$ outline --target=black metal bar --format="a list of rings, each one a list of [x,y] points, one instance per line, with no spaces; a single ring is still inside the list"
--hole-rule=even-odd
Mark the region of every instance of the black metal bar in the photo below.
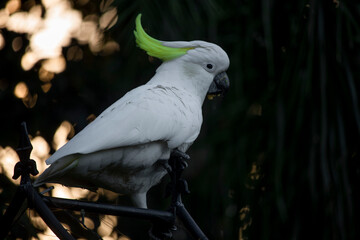
[[[76,200],[67,199],[43,196],[42,198],[45,203],[51,208],[56,209],[68,209],[78,211],[82,209],[89,212],[105,214],[110,215],[130,217],[138,218],[146,220],[157,221],[161,221],[168,224],[174,222],[175,216],[171,213],[167,211],[163,211],[150,209],[146,209],[133,207],[114,205],[108,204],[102,204],[94,202],[88,202]]]
[[[35,209],[41,217],[55,234],[59,239],[74,240],[74,238],[61,224],[50,209],[68,209],[78,211],[84,210],[90,212],[110,215],[130,217],[153,221],[153,227],[149,232],[151,239],[169,239],[172,235],[172,230],[175,230],[174,226],[177,215],[184,225],[195,239],[207,240],[208,239],[190,215],[182,203],[181,198],[181,193],[189,193],[187,182],[180,178],[183,171],[187,166],[186,160],[191,158],[178,150],[173,151],[169,160],[169,164],[165,163],[166,168],[171,178],[169,186],[172,201],[170,211],[164,211],[106,204],[43,196],[36,192],[31,183],[30,179],[30,175],[38,175],[35,161],[30,159],[30,155],[32,148],[25,123],[21,123],[22,128],[19,147],[17,151],[21,161],[15,165],[13,178],[16,179],[21,176],[21,182],[16,192],[13,200],[4,215],[0,220],[0,239],[5,238],[9,231],[23,203],[27,198],[29,207]]]
[[[25,201],[26,199],[26,195],[23,188],[19,187],[16,191],[12,201],[6,210],[5,215],[1,216],[0,223],[1,228],[0,229],[0,239],[5,239],[5,238],[11,229],[13,223],[22,205]]]
[[[176,208],[178,218],[181,220],[185,227],[195,239],[205,240],[209,240],[208,239],[205,234],[204,234],[200,228],[196,223],[184,206],[183,204],[178,204]]]
[[[188,166],[186,161],[191,159],[188,155],[178,150],[174,150],[171,154],[169,161],[168,161],[172,171],[168,171],[171,178],[171,181],[169,185],[171,192],[172,199],[171,208],[175,213],[178,218],[182,221],[185,227],[190,233],[194,239],[208,240],[208,239],[194,220],[184,206],[182,202],[181,195],[185,193],[190,193],[186,180],[181,178],[182,173],[187,166]]]
[[[26,123],[21,123],[21,128],[19,146],[16,153],[19,155],[20,161],[15,165],[13,179],[21,178],[20,185],[17,190],[13,200],[1,220],[2,229],[0,236],[1,239],[5,238],[10,230],[11,226],[23,203],[27,198],[29,207],[34,208],[55,234],[55,235],[61,239],[70,240],[75,240],[61,224],[43,201],[42,199],[32,186],[30,179],[30,175],[37,175],[38,173],[35,161],[30,159],[30,154],[33,148],[30,141],[28,134]]]
[[[27,183],[25,186],[27,195],[28,203],[29,201],[29,206],[34,208],[37,212],[50,228],[58,238],[66,240],[75,240],[75,239],[61,224],[50,209],[48,207],[40,196],[35,190],[31,184],[32,183]]]

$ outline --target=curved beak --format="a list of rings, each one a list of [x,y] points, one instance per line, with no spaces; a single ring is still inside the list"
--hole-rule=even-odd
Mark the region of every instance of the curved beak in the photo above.
[[[230,86],[229,78],[228,77],[226,73],[227,72],[221,72],[215,76],[213,81],[210,86],[207,95],[209,99],[211,99],[215,96],[224,95],[228,90]]]

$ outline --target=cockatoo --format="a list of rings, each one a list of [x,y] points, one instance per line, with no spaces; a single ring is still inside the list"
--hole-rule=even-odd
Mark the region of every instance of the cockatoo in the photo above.
[[[177,150],[185,153],[199,135],[202,123],[202,105],[206,95],[216,95],[221,94],[229,88],[229,80],[225,72],[229,66],[229,59],[225,51],[217,45],[203,41],[180,41],[170,42],[157,40],[149,36],[141,26],[141,13],[136,17],[136,28],[134,32],[137,45],[151,56],[158,58],[163,61],[149,82],[130,91],[100,114],[97,118],[76,135],[50,157],[45,162],[50,165],[37,179],[33,185],[38,186],[47,182],[58,183],[68,186],[85,188],[91,190],[95,190],[99,187],[123,194],[129,194],[137,207],[147,208],[146,195],[149,189],[160,181],[166,173],[165,167],[158,163],[168,160],[172,151]]]

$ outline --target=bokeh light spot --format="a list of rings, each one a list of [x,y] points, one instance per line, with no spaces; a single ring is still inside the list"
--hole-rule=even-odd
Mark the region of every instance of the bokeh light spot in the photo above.
[[[14,90],[14,93],[16,97],[22,99],[26,97],[28,95],[29,91],[27,85],[23,82],[19,82],[16,86]]]
[[[19,0],[12,0],[8,1],[5,7],[6,11],[10,14],[11,14],[19,10],[21,6],[21,1]]]
[[[101,50],[101,55],[105,56],[113,54],[115,52],[120,50],[120,47],[118,43],[114,41],[110,41],[106,43],[103,47],[102,52]]]
[[[117,239],[120,240],[129,240],[131,239],[126,236],[121,236]]]
[[[89,190],[81,188],[71,187],[70,190],[73,197],[73,198],[77,199],[81,199],[86,197],[89,193]]]
[[[118,18],[117,13],[117,9],[115,8],[111,8],[100,17],[99,23],[101,28],[104,29],[108,29],[115,25],[115,22],[116,24]]]
[[[42,218],[37,214],[35,210],[31,209],[28,210],[30,211],[26,211],[26,213],[28,217],[31,221],[31,222],[35,228],[40,229],[38,230],[46,231],[46,230],[48,227]],[[31,238],[33,239],[35,240],[35,238]],[[40,237],[39,239],[41,239]]]
[[[0,145],[0,173],[3,174],[14,183],[18,185],[20,184],[20,178],[16,179],[18,180],[13,180],[12,178],[15,164],[19,161],[19,158],[15,150],[10,147],[6,146],[8,147],[2,148]]]
[[[52,85],[51,83],[44,83],[46,84],[42,84],[41,87],[44,93],[46,93],[51,89]]]
[[[42,67],[47,71],[55,73],[60,73],[65,70],[66,66],[66,62],[64,57],[60,56],[62,57],[53,58],[45,60],[44,61],[42,64]]]
[[[12,44],[12,49],[15,51],[13,52],[17,52],[22,48],[23,42],[21,37],[17,37],[13,39]]]
[[[111,4],[115,1],[113,0],[102,0],[100,3],[100,11],[102,12],[106,12],[111,6]]]
[[[84,22],[89,21],[91,21],[95,23],[98,23],[99,20],[99,16],[95,14],[91,14],[84,17]]]
[[[56,131],[53,138],[53,147],[56,151],[57,150],[64,145],[68,141],[68,137],[72,137],[74,134],[74,129],[70,122],[64,120]]]
[[[40,136],[37,136],[31,140],[31,144],[33,145],[33,151],[31,152],[32,156],[29,158],[37,157],[42,159],[46,159],[49,155],[50,149],[50,147],[44,138]]]
[[[90,229],[94,229],[95,227],[94,221],[91,219],[87,217],[84,218],[84,223],[86,227]]]
[[[66,57],[68,61],[81,61],[79,60],[83,59],[83,51],[80,47],[76,46],[71,46],[73,47],[70,47],[67,51]]]
[[[118,18],[118,14],[117,9],[111,6],[114,0],[105,0],[100,3],[102,15],[96,14],[90,14],[83,18],[81,11],[73,8],[73,1],[67,0],[42,0],[40,4],[33,0],[29,0],[23,3],[22,9],[31,9],[28,11],[21,11],[21,0],[9,0],[4,9],[0,9],[0,28],[6,28],[7,30],[19,33],[26,33],[29,40],[29,46],[26,46],[26,51],[22,58],[21,63],[22,68],[26,71],[34,67],[37,62],[43,60],[43,65],[46,70],[53,73],[59,73],[64,71],[66,67],[66,63],[63,54],[63,48],[69,46],[73,40],[77,40],[79,44],[88,44],[90,49],[94,53],[100,53],[104,55],[108,55],[119,49],[118,45],[113,42],[106,44],[104,37],[104,31],[115,25]],[[66,59],[76,61],[83,59],[83,51],[77,47],[67,51]],[[24,44],[21,38],[15,38],[12,43],[12,47],[15,52],[20,50]],[[83,5],[87,4],[89,0],[76,1],[76,4]],[[6,44],[0,34],[0,49]]]
[[[35,160],[36,162],[38,171],[41,173],[45,170],[46,166],[45,161],[50,155],[49,156],[50,151],[50,147],[49,145],[44,138],[40,136],[37,136],[31,140],[31,144],[33,145],[33,149],[31,153],[30,158]]]
[[[6,24],[6,28],[10,31],[12,31],[20,33],[29,33],[31,34],[35,32],[40,28],[42,23],[41,20],[41,15],[42,13],[41,6],[35,6],[31,8],[29,12],[17,12],[11,15],[7,21]]]
[[[113,231],[113,229],[117,224],[117,218],[116,216],[104,215],[101,222],[99,227],[97,231],[98,233],[101,237],[105,237],[110,236]]]
[[[52,72],[47,71],[44,67],[41,67],[38,72],[39,78],[41,81],[46,83],[51,81],[53,79],[54,75],[54,73]]]
[[[53,197],[66,198],[73,198],[72,194],[71,193],[71,189],[67,187],[60,184],[48,184],[55,187],[54,188],[52,191],[52,195]]]
[[[7,22],[9,18],[9,15],[5,9],[0,9],[0,28],[1,28],[5,27]]]
[[[23,104],[28,108],[32,108],[36,105],[38,97],[38,94],[31,95],[30,92],[26,97],[21,100],[23,100]]]
[[[94,114],[90,114],[86,119],[88,123],[89,123],[95,120],[96,119],[96,115]]]
[[[4,48],[5,44],[5,40],[2,34],[0,32],[0,50]]]
[[[30,70],[36,63],[38,60],[38,58],[36,54],[32,52],[29,51],[24,54],[21,60],[21,64],[22,68],[26,71]]]

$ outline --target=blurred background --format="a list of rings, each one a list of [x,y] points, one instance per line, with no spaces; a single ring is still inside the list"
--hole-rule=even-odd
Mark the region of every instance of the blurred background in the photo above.
[[[161,40],[204,40],[218,44],[229,54],[231,64],[228,73],[232,87],[225,97],[203,102],[204,122],[200,136],[188,152],[192,159],[184,173],[192,193],[183,199],[189,211],[210,239],[359,239],[360,165],[360,114],[359,103],[360,77],[360,3],[356,1],[329,0],[325,1],[229,0],[170,1],[96,0],[9,0],[0,2],[0,208],[3,213],[12,198],[19,181],[12,180],[13,168],[18,159],[14,150],[17,146],[20,123],[26,120],[34,149],[31,156],[36,161],[40,173],[46,168],[44,161],[106,108],[131,89],[147,82],[161,62],[148,56],[136,46],[133,34],[135,17],[141,12],[144,29],[152,36]],[[146,239],[150,224],[144,221],[85,213],[84,225],[80,224],[80,212],[59,211],[55,213],[78,239]],[[8,239],[57,239],[34,211],[26,210],[9,235]],[[130,204],[125,198],[105,190],[92,193],[86,190],[67,188],[57,185],[49,195],[119,204]],[[149,192],[149,208],[167,209],[170,201],[162,196],[168,178]],[[190,239],[181,224],[175,239]]]

